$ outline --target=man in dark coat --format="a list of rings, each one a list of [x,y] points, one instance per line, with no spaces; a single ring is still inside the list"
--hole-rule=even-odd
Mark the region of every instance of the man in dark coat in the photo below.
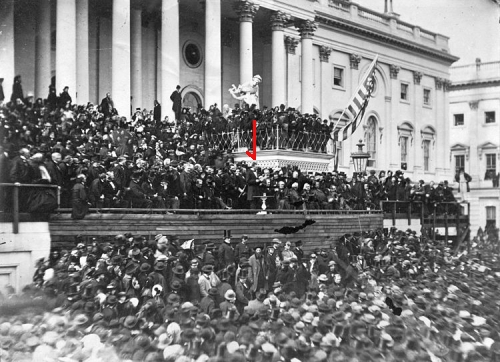
[[[224,238],[224,242],[220,245],[218,254],[219,260],[219,265],[225,267],[236,264],[235,263],[235,259],[233,247],[231,245],[231,240],[230,236],[228,236]]]
[[[63,174],[61,169],[59,166],[62,160],[62,157],[60,153],[55,152],[51,154],[51,159],[46,162],[45,165],[49,174],[51,178],[51,182],[54,184],[62,187],[64,182],[63,178]]]
[[[29,149],[24,148],[19,151],[19,156],[15,157],[12,162],[10,172],[10,176],[11,182],[28,183],[32,183],[32,170],[28,162],[30,155]]]
[[[5,98],[3,87],[3,84],[4,78],[0,78],[0,104],[2,104],[4,102]]]
[[[255,173],[256,163],[252,163],[251,167],[247,169],[246,175],[247,195],[247,201],[249,201],[250,205],[250,209],[256,209],[257,202],[254,196],[258,196],[260,182],[258,181],[256,171]]]
[[[161,106],[157,100],[155,100],[154,103],[154,120],[157,125],[161,122]]]
[[[72,98],[69,94],[69,88],[67,85],[65,88],[64,86],[63,92],[60,94],[59,99],[59,103],[60,107],[64,108],[66,105],[69,101],[71,106]]]
[[[146,198],[146,196],[143,190],[140,185],[140,174],[136,172],[132,177],[129,186],[126,190],[128,194],[128,198],[132,203],[133,208],[152,208],[152,201]]]
[[[107,94],[106,92],[106,97],[102,99],[100,106],[101,108],[101,112],[105,115],[103,116],[108,117],[112,115],[112,112],[114,108],[114,103],[109,92]]]
[[[180,92],[181,88],[180,85],[177,85],[176,90],[171,94],[170,98],[173,103],[172,108],[175,114],[175,118],[178,122],[180,120],[182,104],[182,97]]]
[[[82,174],[77,176],[75,185],[73,186],[72,193],[72,219],[83,219],[88,212],[89,202],[86,189],[85,190],[86,176]]]

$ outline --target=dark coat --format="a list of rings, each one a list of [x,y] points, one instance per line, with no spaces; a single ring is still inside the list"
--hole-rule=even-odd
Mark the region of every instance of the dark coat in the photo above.
[[[182,98],[180,92],[176,91],[175,91],[171,94],[170,98],[173,103],[172,108],[172,109],[176,115],[177,118],[180,115],[182,107]]]
[[[77,183],[73,186],[72,193],[72,219],[83,219],[88,211],[88,198],[86,190],[83,184]]]
[[[220,245],[219,249],[219,253],[218,253],[220,265],[222,265],[227,266],[235,263],[235,259],[233,247],[224,242]]]
[[[247,195],[247,201],[252,201],[254,200],[254,196],[258,196],[259,194],[259,182],[257,181],[257,177],[255,172],[250,169],[248,169],[246,173]]]

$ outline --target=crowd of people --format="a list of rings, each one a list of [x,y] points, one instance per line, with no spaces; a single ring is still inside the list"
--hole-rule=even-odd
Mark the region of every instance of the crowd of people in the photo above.
[[[107,94],[100,105],[73,105],[67,87],[58,97],[52,85],[47,100],[19,97],[3,105],[0,114],[1,127],[0,182],[41,183],[56,185],[61,188],[61,207],[73,207],[75,218],[85,217],[88,207],[100,208],[121,207],[175,209],[181,208],[258,209],[261,203],[256,196],[267,195],[267,209],[307,209],[360,210],[380,208],[380,201],[387,200],[424,202],[427,213],[432,213],[442,201],[455,201],[452,190],[446,181],[438,183],[413,182],[400,171],[377,171],[349,176],[342,172],[304,173],[297,167],[263,168],[243,162],[234,162],[232,143],[214,143],[214,135],[227,134],[236,129],[249,130],[253,119],[257,120],[259,132],[264,132],[267,136],[260,137],[264,147],[275,133],[264,130],[279,123],[280,129],[288,135],[288,140],[295,139],[294,145],[300,149],[307,148],[308,139],[303,133],[322,134],[319,148],[325,148],[334,123],[323,122],[314,115],[303,115],[290,108],[281,107],[259,110],[252,107],[219,110],[216,105],[193,112],[184,110],[177,127],[166,118],[161,119],[161,107],[156,101],[154,111],[137,110],[131,119],[117,115],[111,95]],[[56,190],[36,190],[24,193],[21,207],[30,212],[47,212],[56,207]],[[3,203],[9,208],[10,197]],[[16,83],[20,87],[20,77]]]
[[[420,237],[410,230],[405,232],[393,228],[346,235],[333,244],[305,252],[301,244],[274,239],[265,245],[252,244],[251,236],[244,235],[236,243],[227,236],[217,248],[211,243],[196,242],[181,243],[174,237],[156,236],[152,241],[138,235],[117,235],[112,242],[103,243],[95,240],[87,245],[79,239],[71,250],[53,250],[49,258],[38,263],[33,282],[18,295],[7,296],[1,306],[29,305],[25,301],[43,300],[50,309],[43,314],[34,307],[0,315],[0,359],[7,361],[170,361],[174,362],[209,361],[307,362],[368,361],[497,361],[500,356],[500,311],[496,296],[500,273],[497,256],[476,251],[469,255],[461,246],[456,252],[447,245]]]

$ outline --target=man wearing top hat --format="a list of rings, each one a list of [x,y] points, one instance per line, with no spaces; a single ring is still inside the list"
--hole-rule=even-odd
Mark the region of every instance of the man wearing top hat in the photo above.
[[[231,245],[231,230],[225,230],[224,233],[223,243],[220,245],[218,253],[219,261],[219,269],[235,264],[235,256],[233,248]]]

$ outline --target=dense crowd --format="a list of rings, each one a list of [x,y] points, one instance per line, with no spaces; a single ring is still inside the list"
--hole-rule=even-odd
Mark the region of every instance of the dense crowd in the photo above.
[[[263,361],[267,362],[378,361],[496,361],[500,355],[500,322],[499,303],[496,297],[500,274],[497,257],[479,253],[468,254],[461,246],[456,251],[408,231],[404,232],[394,228],[344,236],[334,244],[304,253],[301,244],[274,239],[265,245],[254,244],[245,234],[237,244],[227,236],[217,248],[213,244],[194,241],[180,244],[177,238],[158,235],[152,241],[138,235],[117,235],[111,243],[94,242],[88,245],[79,240],[72,250],[54,250],[48,259],[39,261],[32,285],[24,289],[20,296],[12,295],[2,303],[20,304],[27,300],[44,300],[52,309],[42,315],[31,308],[19,313],[4,313],[0,318],[0,359],[7,361],[208,361]]]
[[[67,88],[58,97],[52,86],[47,100],[16,98],[2,107],[0,115],[0,135],[2,151],[0,155],[1,182],[46,183],[61,186],[61,207],[73,207],[75,219],[84,217],[89,206],[97,208],[120,207],[172,209],[213,208],[260,209],[258,196],[267,195],[267,209],[351,209],[360,210],[380,208],[380,201],[387,200],[423,202],[428,213],[433,213],[440,202],[456,200],[447,182],[425,184],[423,180],[415,183],[405,176],[403,171],[372,171],[351,176],[336,171],[307,174],[296,167],[262,168],[242,162],[234,163],[232,143],[216,143],[213,136],[237,130],[249,130],[253,119],[257,120],[259,132],[263,132],[263,148],[272,133],[264,130],[276,126],[291,139],[301,139],[292,146],[278,142],[284,147],[307,148],[308,137],[302,135],[311,132],[322,135],[318,148],[325,149],[333,123],[323,122],[314,115],[303,115],[290,108],[280,107],[260,110],[250,107],[218,110],[216,105],[193,112],[185,109],[177,127],[166,118],[161,119],[161,107],[156,101],[154,111],[138,110],[130,119],[118,116],[109,92],[99,105],[73,105]],[[56,207],[55,190],[37,190],[24,193],[20,205],[30,212],[46,212]],[[456,182],[471,180],[457,175]],[[4,204],[9,207],[10,197]]]

